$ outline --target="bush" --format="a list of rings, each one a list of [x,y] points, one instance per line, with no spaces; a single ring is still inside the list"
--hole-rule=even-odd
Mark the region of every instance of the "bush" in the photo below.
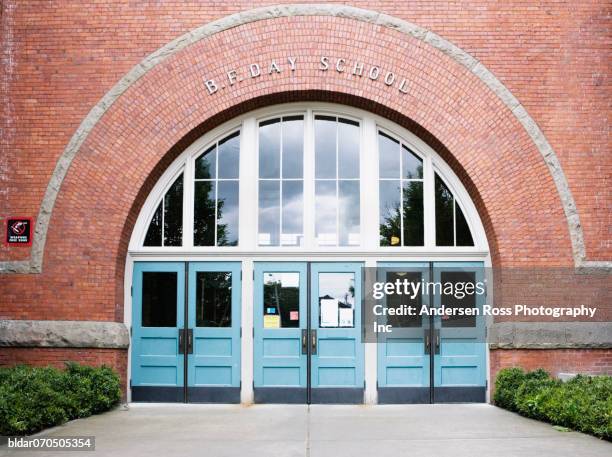
[[[551,377],[543,369],[526,373],[519,368],[502,369],[497,376],[494,400],[498,406],[517,412],[522,415],[597,436],[612,441],[612,376],[587,376],[579,375],[565,383]]]
[[[110,368],[103,366],[98,368],[69,363],[64,371],[52,367],[38,368],[22,365],[9,368],[0,368],[0,435],[20,435],[34,433],[44,428],[60,424],[72,419],[84,417],[108,410],[118,403],[121,397],[120,382],[118,375]]]

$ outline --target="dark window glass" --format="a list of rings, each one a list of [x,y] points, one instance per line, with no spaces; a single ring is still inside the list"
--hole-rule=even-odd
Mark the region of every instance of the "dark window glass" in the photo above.
[[[216,179],[216,162],[217,152],[216,145],[213,145],[200,156],[195,162],[195,179]]]
[[[282,179],[303,179],[303,152],[304,130],[304,122],[302,116],[293,116],[283,118],[282,127]],[[265,176],[260,175],[261,178],[265,178]]]
[[[440,275],[442,287],[443,291],[447,283],[454,284],[453,288],[454,294],[441,294],[441,305],[447,308],[454,308],[461,309],[474,308],[476,305],[476,293],[466,294],[460,294],[455,291],[465,290],[465,286],[459,283],[476,285],[475,272],[446,272],[442,271]],[[476,316],[449,315],[442,318],[442,327],[476,327]],[[471,287],[472,291],[475,288]]]
[[[232,297],[232,272],[196,272],[196,327],[231,327]]]
[[[163,202],[160,202],[154,214],[149,226],[144,242],[144,246],[162,246],[162,220]]]
[[[422,246],[424,243],[424,224],[423,201],[423,183],[419,181],[403,181],[403,188],[403,244],[405,246]]]
[[[181,174],[176,180],[164,197],[164,246],[182,246],[183,217],[183,175]]]
[[[400,145],[398,141],[379,131],[379,178],[385,178],[396,179],[400,178]]]
[[[280,172],[281,128],[280,119],[274,119],[260,123],[259,131],[259,178],[272,178],[276,179],[280,178]]]
[[[380,246],[397,246],[401,245],[401,218],[400,201],[401,193],[399,180],[381,180],[379,183],[379,199],[380,213],[379,217],[380,233]]]
[[[263,304],[264,328],[295,328],[299,327],[299,273],[295,272],[264,272]]]
[[[240,143],[239,132],[235,132],[219,142],[218,147],[218,179],[239,179],[239,161]]]
[[[409,294],[386,294],[387,308],[396,308],[400,309],[404,306],[413,306],[419,311],[422,305],[422,295],[418,294],[413,300]],[[408,328],[421,327],[422,323],[422,316],[418,312],[413,315],[390,315],[386,316],[386,322],[396,328]],[[386,282],[394,283],[398,280],[402,283],[406,280],[410,283],[420,283],[422,278],[422,273],[418,272],[386,272]]]
[[[142,327],[176,327],[177,323],[177,272],[143,272],[142,283]]]
[[[194,191],[194,245],[199,246],[215,246],[215,181],[196,181]]]
[[[237,246],[238,242],[239,218],[239,207],[238,203],[239,199],[239,185],[238,181],[226,181],[220,180],[218,184],[217,209],[217,246]]]
[[[327,116],[315,116],[315,177],[318,179],[336,179],[336,163],[337,127],[336,118]]]
[[[454,246],[454,222],[453,213],[454,197],[448,188],[436,173],[435,180],[435,205],[436,227],[436,246]]]
[[[456,231],[456,242],[457,246],[474,246],[473,239],[469,227],[462,211],[456,201],[455,202]]]
[[[402,179],[423,179],[423,164],[422,160],[406,147],[407,146],[402,145]]]

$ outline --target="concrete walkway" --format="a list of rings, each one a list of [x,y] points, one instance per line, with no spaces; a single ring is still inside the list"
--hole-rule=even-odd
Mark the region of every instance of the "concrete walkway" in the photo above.
[[[128,410],[117,410],[101,415],[75,421],[42,433],[45,436],[96,435],[96,452],[84,455],[138,457],[187,456],[216,457],[244,456],[253,457],[354,457],[443,456],[532,457],[560,456],[583,457],[612,455],[612,444],[580,433],[557,431],[549,425],[530,420],[489,405],[464,405],[325,406],[263,405],[248,407],[228,405],[131,405]],[[0,455],[27,457],[45,455],[74,457],[80,454],[73,452],[54,452],[10,451],[4,446],[0,451]]]

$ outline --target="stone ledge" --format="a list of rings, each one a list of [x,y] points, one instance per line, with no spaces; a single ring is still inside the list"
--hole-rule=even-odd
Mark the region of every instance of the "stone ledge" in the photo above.
[[[503,322],[493,324],[488,330],[488,341],[490,349],[607,349],[612,348],[612,324],[608,322]]]
[[[62,321],[40,320],[0,320],[0,347],[38,347],[61,348],[108,348],[123,349],[128,348],[130,339],[128,330],[124,323],[96,321]]]

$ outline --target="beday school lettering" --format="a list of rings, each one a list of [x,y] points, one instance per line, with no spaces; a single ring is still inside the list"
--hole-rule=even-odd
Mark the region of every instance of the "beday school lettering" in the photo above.
[[[404,95],[408,92],[408,83],[406,78],[400,77],[394,72],[375,65],[368,65],[361,61],[342,58],[333,58],[326,56],[321,56],[317,67],[319,75],[329,71],[344,75],[348,78],[368,79],[374,81],[378,81],[386,86],[395,88]],[[288,57],[284,59],[272,60],[267,63],[252,63],[240,68],[227,71],[223,77],[214,79],[205,79],[204,84],[210,96],[221,90],[231,88],[245,80],[261,78],[285,72],[295,73],[298,68],[298,61],[296,57]]]

